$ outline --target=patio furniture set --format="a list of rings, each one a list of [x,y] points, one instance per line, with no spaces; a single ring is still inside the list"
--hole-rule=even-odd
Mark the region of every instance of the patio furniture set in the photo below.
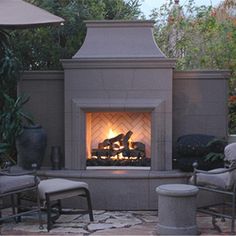
[[[43,229],[42,222],[41,209],[45,209],[47,214],[47,230],[50,231],[54,222],[58,219],[61,214],[69,214],[88,213],[91,221],[93,221],[93,215],[90,194],[87,183],[57,178],[42,180],[40,180],[37,176],[32,173],[23,172],[19,173],[1,172],[0,175],[0,200],[2,200],[6,197],[10,197],[10,205],[12,209],[12,214],[5,216],[0,215],[0,222],[12,218],[17,222],[21,220],[21,216],[23,216],[32,213],[38,213],[40,228]],[[63,211],[62,207],[61,200],[73,197],[82,197],[86,199],[87,203],[87,209],[78,211]],[[31,194],[27,196],[28,191],[34,191],[37,201],[37,205],[33,207],[29,207],[26,203],[34,199],[28,197],[33,195]],[[3,206],[3,202],[0,202]],[[24,200],[29,200],[27,202]]]

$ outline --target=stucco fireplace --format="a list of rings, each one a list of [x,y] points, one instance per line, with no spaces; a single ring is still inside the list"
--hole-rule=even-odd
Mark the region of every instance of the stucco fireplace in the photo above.
[[[210,134],[219,137],[227,137],[227,80],[230,75],[228,71],[213,70],[173,71],[175,60],[166,58],[155,43],[153,37],[153,21],[87,21],[87,35],[83,45],[72,59],[62,60],[64,71],[35,71],[25,72],[23,78],[19,83],[18,91],[30,95],[30,101],[26,104],[27,108],[38,120],[48,133],[48,146],[44,165],[45,169],[40,170],[40,178],[51,178],[58,177],[84,181],[89,184],[94,209],[129,210],[157,209],[157,202],[156,187],[162,184],[187,183],[190,174],[172,169],[172,144],[182,135],[194,133]],[[142,143],[138,153],[145,151],[145,156],[150,159],[150,166],[105,166],[95,167],[87,166],[87,159],[91,157],[96,148],[105,152],[103,147],[116,152],[118,146],[127,150],[127,142],[131,143],[135,149],[134,143]],[[50,147],[60,145],[65,158],[65,163],[62,170],[51,170],[50,155]],[[114,133],[111,137],[107,136],[107,131],[110,127]],[[73,208],[77,201],[70,202]],[[113,142],[118,135],[118,143]],[[112,139],[108,145],[106,139]],[[132,158],[133,148],[130,153]],[[119,156],[122,151],[118,150]]]
[[[172,170],[172,123],[173,69],[175,65],[175,60],[166,58],[156,44],[153,37],[153,21],[86,21],[87,35],[82,46],[72,59],[62,60],[64,71],[65,117],[65,168],[69,170],[71,176],[73,168],[81,180],[88,182],[93,196],[95,198],[94,207],[98,209],[152,209],[156,207],[156,200],[155,187],[161,183],[175,182],[182,183],[186,181],[186,176],[182,174]],[[91,158],[96,158],[106,162],[105,166],[96,165],[90,167],[88,163]],[[118,167],[115,159],[115,165],[109,166],[114,157],[119,159]],[[107,131],[116,133],[109,137]],[[137,161],[145,164],[136,166]],[[119,164],[126,162],[123,167]]]
[[[100,157],[100,153],[110,155],[108,151],[100,148],[102,142],[108,138],[105,133],[111,127],[116,134],[112,138],[120,134],[124,135],[132,133],[129,143],[138,144],[145,147],[145,157],[150,158],[150,170],[172,170],[172,82],[175,60],[166,58],[156,44],[153,38],[153,21],[86,21],[87,35],[82,46],[72,59],[62,61],[65,71],[65,168],[85,170],[87,168],[86,161],[93,156]],[[120,144],[115,144],[114,148],[110,145],[107,149],[115,149]],[[122,152],[126,157],[130,158],[128,152]],[[134,154],[134,150],[128,149],[129,153]],[[139,157],[143,154],[137,151]]]

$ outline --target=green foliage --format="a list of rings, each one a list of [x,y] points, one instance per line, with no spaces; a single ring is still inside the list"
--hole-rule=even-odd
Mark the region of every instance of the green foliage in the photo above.
[[[231,72],[231,78],[229,83],[230,87],[229,96],[236,96],[236,17],[235,13],[236,1],[226,1],[220,6],[217,8],[203,6],[197,7],[193,0],[189,0],[184,6],[175,6],[172,0],[165,4],[159,9],[153,9],[152,19],[156,20],[155,36],[157,43],[166,56],[177,59],[177,63],[176,68],[180,70],[203,69],[229,69]],[[229,101],[229,133],[236,133],[236,104]]]
[[[9,162],[13,164],[16,164],[15,160],[9,155],[11,148],[11,146],[7,143],[0,143],[0,170],[1,168],[3,169],[5,168],[5,164],[6,166]]]
[[[205,163],[206,162],[211,161],[209,162],[222,161],[224,158],[224,154],[222,153],[217,153],[212,152],[208,153],[204,158]]]
[[[223,139],[216,138],[208,142],[207,147],[209,149],[209,153],[208,154],[204,156],[204,161],[207,162],[211,163],[218,162],[223,162],[225,156],[224,155],[224,149],[227,144],[226,140],[224,139]]]
[[[16,89],[16,84],[19,77],[19,73],[21,66],[20,62],[19,61],[14,54],[10,46],[10,42],[9,35],[6,31],[0,29],[0,66],[1,64],[0,71],[0,107],[3,102],[3,98],[2,96],[3,92],[9,94],[14,94],[14,93]]]
[[[202,6],[196,7],[194,1],[189,0],[186,5],[177,7],[178,11],[174,7],[173,2],[164,5],[159,9],[153,10],[152,18],[157,21],[156,32],[155,34],[158,44],[164,53],[169,57],[177,57],[177,69],[183,69],[231,69],[233,74],[235,77],[236,59],[236,30],[235,23],[231,18],[219,19],[216,14],[216,10],[211,7]],[[172,38],[172,43],[169,39]],[[173,14],[173,9],[175,10]]]
[[[1,140],[0,145],[0,153],[4,153],[5,159],[9,159],[11,161],[15,159],[16,157],[15,141],[16,137],[22,133],[23,131],[23,126],[25,122],[32,124],[33,124],[33,121],[30,115],[23,111],[23,105],[27,102],[29,98],[25,96],[18,96],[17,98],[13,98],[7,95],[8,94],[3,94],[4,100],[5,101],[3,106],[1,110],[0,111],[0,135],[1,133],[0,140]]]
[[[86,34],[86,30],[84,22],[86,20],[120,19],[132,19],[137,18],[140,14],[139,5],[140,7],[140,0],[131,0],[127,1],[121,0],[72,0],[59,0],[55,1],[41,0],[27,0],[27,1],[39,6],[52,13],[65,19],[65,22],[63,26],[54,26],[42,27],[34,29],[21,30],[17,30],[12,33],[14,40],[15,51],[20,59],[23,63],[24,69],[31,70],[61,69],[60,59],[65,58],[71,58],[80,48],[84,40]]]

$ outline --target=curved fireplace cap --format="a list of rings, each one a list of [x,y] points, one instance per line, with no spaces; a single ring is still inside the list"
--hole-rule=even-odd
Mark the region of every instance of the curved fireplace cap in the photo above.
[[[156,44],[153,35],[153,31],[154,21],[143,21],[139,20],[135,21],[109,20],[104,20],[100,21],[85,21],[87,28],[87,34],[84,42],[82,46],[78,52],[72,57],[76,59],[83,58],[89,59],[110,58],[166,58],[166,57]]]

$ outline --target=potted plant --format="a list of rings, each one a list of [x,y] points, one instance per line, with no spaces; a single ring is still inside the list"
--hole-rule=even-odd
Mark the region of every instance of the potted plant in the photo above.
[[[29,114],[23,110],[23,107],[26,102],[28,102],[29,98],[23,95],[21,96],[17,96],[16,99],[12,98],[4,93],[4,105],[0,113],[0,119],[1,121],[0,128],[2,144],[3,149],[5,147],[4,151],[5,161],[9,161],[13,164],[15,164],[17,158],[17,164],[24,169],[32,169],[32,164],[36,163],[38,170],[41,166],[44,155],[46,147],[46,134],[42,127],[38,125],[34,124],[33,120]]]
[[[5,31],[0,29],[0,61],[1,65],[0,72],[0,155],[1,159],[0,164],[2,166],[7,162],[14,164],[18,163],[22,167],[30,170],[32,163],[36,163],[39,169],[40,168],[46,147],[46,135],[44,130],[39,125],[35,125],[31,117],[23,109],[24,104],[30,99],[24,95],[16,96],[16,86],[20,74],[21,64],[14,54],[10,46],[9,37],[8,33]]]

